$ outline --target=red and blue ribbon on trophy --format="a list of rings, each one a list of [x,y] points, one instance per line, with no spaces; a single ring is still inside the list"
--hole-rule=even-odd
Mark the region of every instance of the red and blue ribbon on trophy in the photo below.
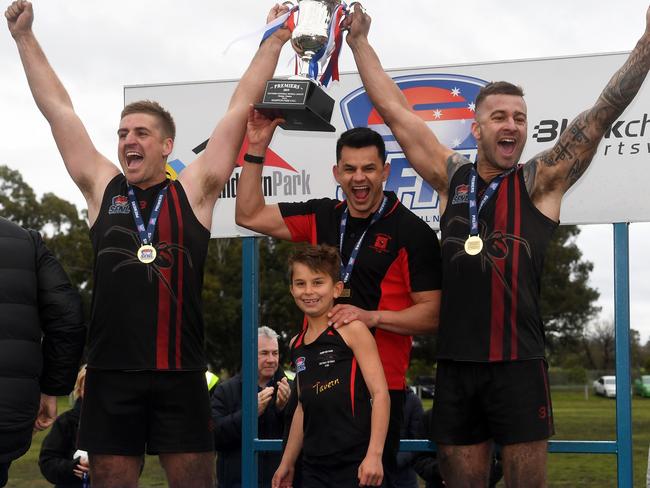
[[[339,81],[339,76],[338,61],[343,41],[343,34],[342,23],[344,18],[348,11],[347,6],[343,1],[333,12],[329,30],[328,41],[319,51],[314,54],[310,61],[309,70],[310,78],[317,80],[324,86],[328,86],[331,81]],[[287,12],[266,25],[262,38],[262,42],[275,32],[284,26],[292,32],[296,25],[296,15],[299,15],[299,5],[296,5]],[[298,59],[296,54],[296,72],[297,74]],[[322,70],[324,62],[327,63]]]

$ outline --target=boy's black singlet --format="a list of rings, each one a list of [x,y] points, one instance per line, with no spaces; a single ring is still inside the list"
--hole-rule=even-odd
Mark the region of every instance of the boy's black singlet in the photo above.
[[[469,234],[469,175],[472,165],[468,162],[456,171],[450,182],[447,207],[441,220],[443,275],[443,291],[438,339],[438,359],[478,361],[509,361],[544,357],[545,349],[544,331],[539,309],[540,283],[546,249],[557,224],[542,214],[534,205],[527,192],[521,167],[503,180],[497,191],[481,210],[479,217],[479,234],[483,241],[483,249],[478,255],[470,256],[464,250],[464,244]],[[488,184],[478,177],[477,198],[479,202]]]
[[[346,456],[345,461],[353,461],[347,457],[356,457],[360,463],[365,455],[370,437],[371,406],[369,392],[352,351],[334,328],[328,327],[316,340],[309,344],[303,342],[306,329],[299,335],[292,347],[292,360],[296,368],[300,399],[304,414],[304,424],[303,454],[310,463],[332,465]]]
[[[152,243],[158,252],[154,263],[142,264],[136,256],[140,241],[128,200],[126,178],[120,173],[107,185],[97,219],[90,231],[95,259],[92,313],[89,335],[89,367],[105,369],[136,370],[198,370],[206,367],[201,296],[203,273],[210,233],[195,217],[180,182],[164,182],[146,190],[134,188],[144,222],[148,222],[152,206],[160,190],[170,184],[159,215]]]

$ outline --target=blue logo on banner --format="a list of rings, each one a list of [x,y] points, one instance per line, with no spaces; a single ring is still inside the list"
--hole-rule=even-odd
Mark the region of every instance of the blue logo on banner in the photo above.
[[[414,112],[425,121],[441,143],[457,151],[473,160],[476,152],[476,141],[471,133],[471,124],[474,119],[475,99],[481,87],[486,85],[487,81],[476,78],[452,74],[423,74],[397,77],[393,79],[401,90]],[[372,105],[364,88],[359,88],[342,99],[340,104],[345,125],[348,129],[356,127],[368,127],[378,132],[384,140],[391,168],[391,172],[386,184],[386,189],[395,192],[402,203],[412,210],[421,209],[436,209],[438,205],[438,197],[434,190],[414,172],[394,136],[379,114]]]

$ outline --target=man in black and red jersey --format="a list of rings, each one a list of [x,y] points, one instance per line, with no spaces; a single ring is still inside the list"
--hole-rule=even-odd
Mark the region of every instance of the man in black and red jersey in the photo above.
[[[433,437],[438,443],[442,475],[448,486],[487,486],[493,440],[502,445],[505,480],[508,487],[545,487],[547,440],[554,431],[544,347],[544,332],[539,310],[540,282],[545,250],[559,220],[562,197],[587,169],[605,132],[637,94],[650,67],[650,9],[646,15],[646,31],[623,66],[617,71],[594,105],[571,122],[554,147],[518,166],[527,136],[527,111],[521,88],[506,82],[490,83],[480,91],[475,101],[475,119],[471,129],[478,146],[476,165],[440,142],[422,119],[412,111],[400,90],[384,71],[367,38],[371,18],[360,8],[347,19],[348,39],[365,88],[374,105],[399,142],[412,166],[439,194],[443,253],[443,294],[438,345],[438,361]]]
[[[11,35],[15,40],[34,100],[49,123],[68,172],[86,198],[94,255],[94,283],[86,389],[79,436],[80,447],[90,453],[90,474],[93,486],[136,487],[144,450],[158,455],[171,487],[213,487],[214,460],[209,401],[204,372],[206,367],[200,294],[214,205],[230,173],[244,136],[248,105],[261,97],[266,79],[272,77],[280,50],[290,35],[281,29],[263,42],[233,95],[227,113],[217,125],[205,150],[171,183],[165,175],[166,160],[173,148],[175,128],[171,116],[155,102],[136,102],[124,108],[117,133],[119,168],[98,152],[74,110],[69,95],[48,62],[32,30],[33,12],[31,4],[23,0],[12,3],[5,12]],[[276,5],[269,15],[273,18],[287,9]]]
[[[373,329],[391,396],[391,417],[384,455],[384,467],[388,478],[394,468],[399,439],[405,383],[413,335],[431,333],[437,328],[441,281],[438,240],[432,229],[400,203],[393,192],[383,192],[383,186],[391,167],[385,161],[385,149],[382,136],[367,128],[352,129],[341,134],[336,146],[336,163],[333,168],[333,176],[347,197],[343,202],[328,198],[316,199],[301,203],[285,203],[266,205],[261,186],[262,165],[254,162],[262,160],[279,120],[271,121],[251,108],[248,125],[249,153],[240,177],[236,205],[236,220],[239,225],[281,239],[318,244],[327,244],[339,248],[343,261],[342,278],[346,288],[331,313],[330,321],[338,327],[357,319]]]

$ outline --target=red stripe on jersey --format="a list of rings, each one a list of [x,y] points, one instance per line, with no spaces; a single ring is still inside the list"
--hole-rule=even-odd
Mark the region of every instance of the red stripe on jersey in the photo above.
[[[388,216],[392,213],[393,213],[400,203],[400,199],[396,200],[393,206],[384,214],[382,218],[386,218]]]
[[[171,284],[171,268],[159,267],[160,276],[158,278],[158,310],[156,348],[156,369],[169,369],[169,355],[168,351],[169,343],[170,307],[171,296],[163,281],[164,280]],[[158,241],[167,243],[171,242],[171,224],[169,210],[169,199],[162,205],[158,221]]]
[[[511,351],[510,360],[516,360],[518,355],[518,339],[517,320],[519,261],[520,243],[515,240],[513,242],[512,265],[511,292],[512,290],[510,318],[511,326]],[[519,237],[521,230],[520,183],[519,176],[516,172],[513,181],[514,205],[514,211],[513,234]]]
[[[503,343],[505,312],[505,288],[503,283],[499,277],[498,272],[505,277],[505,259],[494,259],[493,264],[494,268],[491,274],[492,289],[491,298],[491,321],[490,346],[489,361],[499,361],[503,360]],[[507,222],[509,179],[505,179],[502,183],[498,191],[495,207],[494,232],[500,232],[505,233]]]
[[[184,255],[179,252],[177,256],[178,261],[177,266],[178,274],[177,297],[175,325],[176,332],[175,335],[175,368],[181,369],[182,355],[181,343],[182,341],[182,321],[183,299],[183,287],[184,275],[183,271],[184,259]],[[173,201],[177,220],[177,233],[178,231],[177,242],[178,246],[182,248],[184,244],[183,239],[183,216],[181,211],[179,197],[176,189],[174,185],[170,185],[171,200]]]
[[[305,215],[299,215],[287,217],[284,218],[284,222],[291,234],[293,242],[308,242],[312,244],[317,244],[317,236],[316,219],[314,214],[307,214]]]
[[[375,329],[375,338],[389,389],[394,390],[403,390],[405,386],[405,376],[408,366],[412,341],[411,336],[397,334],[379,329]],[[396,258],[388,269],[381,283],[381,296],[378,306],[378,310],[387,310],[396,311],[403,310],[413,305],[410,294],[411,290],[408,254],[405,248],[401,248]]]
[[[293,348],[297,348],[298,347],[302,344],[303,340],[303,338],[307,330],[307,329],[305,326],[303,329],[296,340],[293,345]]]
[[[354,418],[355,408],[355,384],[356,372],[357,366],[356,357],[353,357],[351,366],[350,383],[350,391],[351,407],[352,415]]]

